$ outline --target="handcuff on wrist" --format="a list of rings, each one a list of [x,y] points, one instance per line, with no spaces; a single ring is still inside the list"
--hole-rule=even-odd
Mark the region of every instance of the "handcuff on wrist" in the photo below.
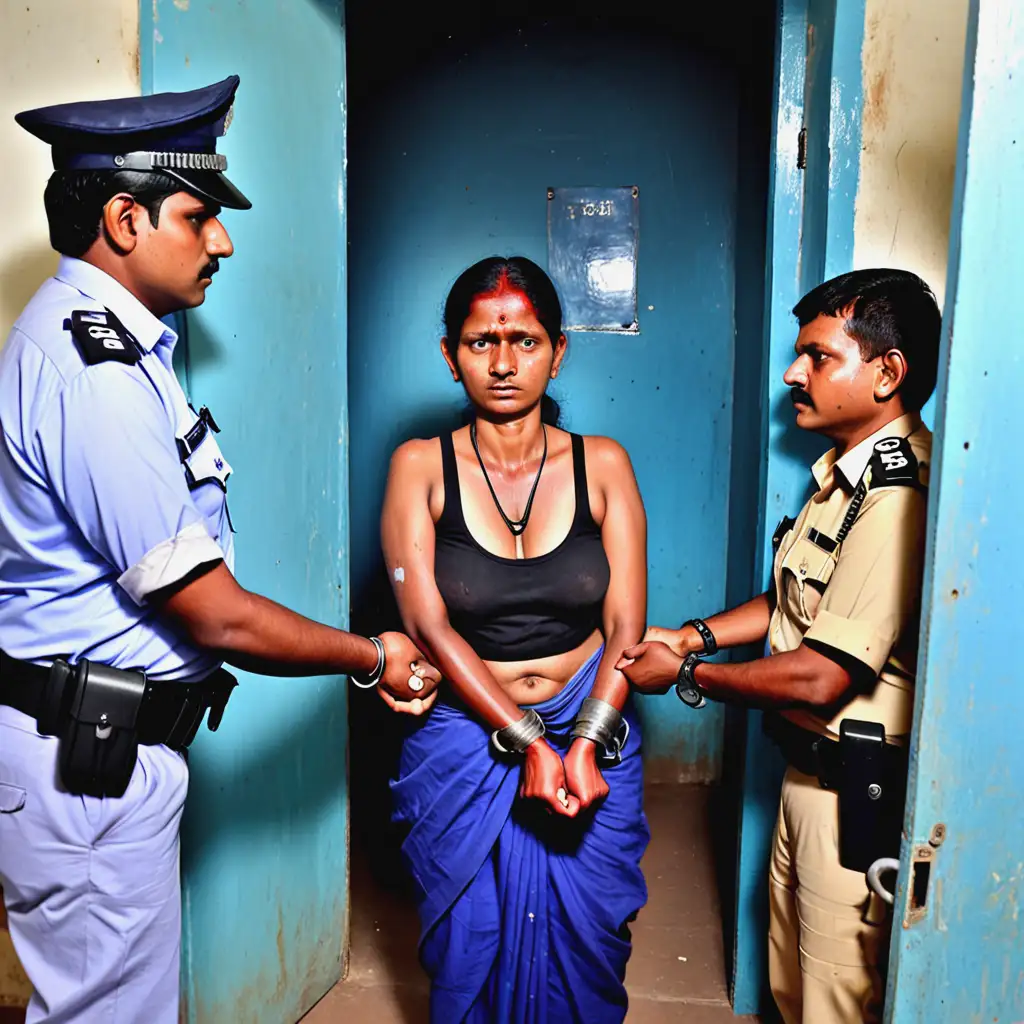
[[[531,744],[545,735],[545,725],[539,714],[534,709],[527,709],[522,718],[502,728],[492,731],[490,739],[492,744],[500,754],[523,754]]]
[[[571,736],[573,740],[582,738],[591,741],[595,744],[598,760],[609,765],[616,765],[621,761],[622,753],[629,736],[629,724],[618,709],[604,700],[589,697],[584,700],[573,726]]]

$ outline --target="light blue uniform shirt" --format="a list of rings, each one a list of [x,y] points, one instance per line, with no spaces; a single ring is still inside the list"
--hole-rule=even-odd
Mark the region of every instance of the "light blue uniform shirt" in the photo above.
[[[85,262],[65,257],[25,308],[0,355],[0,646],[14,658],[43,662],[60,655],[146,671],[152,678],[194,680],[210,674],[220,661],[179,637],[146,603],[147,595],[180,580],[201,564],[224,558],[231,567],[233,551],[225,488],[229,470],[211,430],[183,465],[177,444],[198,421],[174,373],[171,356],[178,337],[108,274]],[[88,366],[65,322],[75,310],[104,310],[113,312],[144,352],[134,366],[111,360]]]

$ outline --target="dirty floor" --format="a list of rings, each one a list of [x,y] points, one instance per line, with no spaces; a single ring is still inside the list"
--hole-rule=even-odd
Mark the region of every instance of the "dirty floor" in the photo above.
[[[650,899],[633,926],[633,952],[626,976],[631,1005],[626,1024],[721,1024],[756,1023],[757,1017],[733,1017],[727,999],[718,887],[712,851],[709,802],[717,791],[705,787],[653,786],[647,790],[646,807],[653,839],[643,863]],[[375,884],[358,851],[354,849],[351,891],[353,895],[351,959],[348,978],[333,988],[302,1021],[309,1024],[427,1024],[427,981],[416,960],[417,917],[408,903]],[[0,1007],[0,1024],[21,1024],[23,1011]]]
[[[734,1017],[728,1004],[717,880],[711,847],[708,801],[716,791],[702,786],[652,786],[647,790],[646,809],[653,838],[643,863],[650,899],[632,927],[633,951],[626,977],[630,1000],[629,1024],[736,1024],[741,1021],[755,1024],[757,1017]],[[302,1021],[307,1024],[427,1024],[428,983],[416,960],[417,925],[414,911],[402,900],[376,886],[355,852],[353,859],[351,958],[348,978],[334,987]]]

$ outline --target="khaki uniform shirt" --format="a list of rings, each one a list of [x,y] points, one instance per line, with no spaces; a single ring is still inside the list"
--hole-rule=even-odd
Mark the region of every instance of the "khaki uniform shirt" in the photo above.
[[[927,504],[926,484],[931,452],[931,434],[915,413],[896,419],[837,459],[833,449],[816,462],[812,471],[819,488],[802,510],[794,526],[782,538],[774,562],[775,607],[768,632],[771,653],[795,650],[805,640],[845,666],[853,658],[876,678],[873,685],[856,689],[856,695],[829,719],[804,708],[786,711],[785,716],[803,728],[837,738],[843,717],[883,723],[889,742],[904,744],[911,729]],[[869,486],[857,517],[841,545],[834,544],[861,479]],[[892,478],[913,475],[913,460],[905,457],[908,445],[917,461],[916,483],[891,483]],[[905,439],[899,446],[890,439]]]

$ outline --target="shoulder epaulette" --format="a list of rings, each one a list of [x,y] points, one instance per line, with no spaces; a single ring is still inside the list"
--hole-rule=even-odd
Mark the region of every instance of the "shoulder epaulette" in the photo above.
[[[868,469],[868,489],[876,489],[881,487],[900,486],[925,487],[927,480],[907,438],[891,437],[876,442]]]
[[[137,363],[142,356],[136,342],[114,314],[108,310],[75,310],[64,322],[64,329],[70,331],[86,364],[93,365],[108,361],[116,361],[130,365]]]

